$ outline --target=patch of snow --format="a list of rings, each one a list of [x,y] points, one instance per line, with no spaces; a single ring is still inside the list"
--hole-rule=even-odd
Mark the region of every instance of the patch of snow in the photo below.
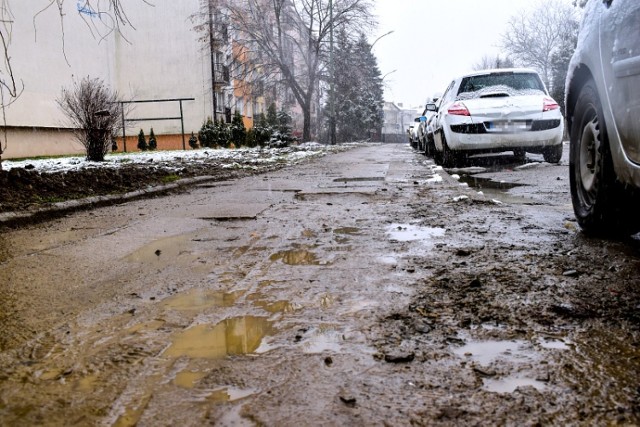
[[[443,181],[443,179],[440,175],[436,174],[430,178],[425,181],[425,182],[430,184],[435,183],[439,183]]]
[[[530,169],[538,167],[542,165],[542,163],[538,162],[531,162],[533,163],[528,163],[515,167],[514,166],[514,170],[521,170]]]
[[[462,201],[469,200],[469,197],[465,195],[460,195],[462,196],[457,196],[453,198],[454,203],[455,202],[459,202]]]
[[[295,163],[306,158],[316,156],[320,154],[339,151],[343,150],[347,144],[340,144],[332,146],[327,146],[316,143],[307,143],[295,147],[279,148],[251,148],[229,149],[213,149],[207,148],[192,150],[175,150],[106,154],[104,162],[91,162],[80,156],[74,156],[45,159],[27,159],[18,161],[6,160],[2,161],[2,169],[6,171],[15,168],[28,168],[43,173],[63,172],[83,169],[102,168],[116,169],[129,164],[135,164],[151,167],[173,167],[177,169],[185,165],[192,164],[213,163],[217,161],[228,163],[222,167],[231,168],[255,168],[255,165],[283,162]]]

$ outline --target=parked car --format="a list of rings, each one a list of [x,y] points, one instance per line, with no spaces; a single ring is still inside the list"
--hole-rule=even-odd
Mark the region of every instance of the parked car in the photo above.
[[[425,155],[432,157],[436,154],[434,136],[436,127],[437,119],[437,113],[440,103],[440,99],[436,99],[433,103],[427,103],[425,110],[430,113],[426,122],[425,133]]]
[[[413,149],[418,149],[419,135],[419,131],[420,117],[416,117],[413,122],[409,125],[408,132],[409,140],[410,144]]]
[[[420,119],[418,134],[419,141],[418,146],[418,151],[422,152],[426,155],[432,156],[429,144],[429,133],[432,132],[431,128],[436,111],[428,107],[429,104],[437,102],[439,98],[432,98],[425,106]]]
[[[570,135],[570,183],[572,200],[576,218],[584,231],[594,233],[617,231],[635,232],[640,230],[639,201],[640,175],[640,4],[637,0],[591,0],[586,7],[576,50],[570,63],[566,85],[567,123]]]
[[[490,152],[513,151],[516,156],[524,157],[526,152],[542,153],[546,162],[557,163],[561,160],[564,123],[558,103],[550,97],[547,90],[537,72],[531,69],[514,69],[486,70],[464,75],[453,80],[446,89],[439,107],[434,131],[435,161],[447,167],[457,166],[467,155]]]

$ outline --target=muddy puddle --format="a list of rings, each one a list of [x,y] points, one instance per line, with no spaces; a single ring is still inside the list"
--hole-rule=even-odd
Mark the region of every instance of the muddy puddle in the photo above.
[[[543,347],[542,352],[528,341],[518,339],[510,340],[477,340],[466,338],[464,345],[452,347],[453,353],[468,362],[472,363],[473,369],[482,381],[482,388],[487,391],[498,393],[511,393],[521,387],[532,387],[539,391],[545,391],[548,387],[547,381],[541,379],[547,363],[546,359],[548,355],[544,353],[545,349],[555,349],[556,340],[544,342],[552,343],[550,347]]]
[[[461,184],[472,188],[482,194],[487,198],[510,204],[521,205],[540,204],[526,197],[517,196],[510,194],[508,190],[526,186],[526,184],[511,183],[504,181],[497,181],[490,178],[479,177],[472,175],[464,174],[458,177]]]
[[[319,260],[317,254],[308,248],[304,247],[298,247],[300,248],[282,251],[272,254],[269,258],[271,262],[275,262],[280,261],[285,264],[294,266],[309,265],[324,265],[328,262]]]
[[[444,237],[445,233],[445,229],[436,227],[427,227],[410,224],[402,224],[394,223],[387,227],[387,233],[392,241],[404,242],[417,241],[427,243],[432,241],[436,238]]]
[[[260,345],[264,337],[274,333],[275,329],[272,323],[265,317],[243,316],[242,317],[228,318],[215,325],[202,324],[191,327],[174,335],[163,355],[169,358],[189,357],[193,358],[216,359],[231,355],[243,355],[253,353]]]

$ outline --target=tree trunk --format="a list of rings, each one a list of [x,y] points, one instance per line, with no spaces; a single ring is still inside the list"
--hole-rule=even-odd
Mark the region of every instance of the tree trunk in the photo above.
[[[303,129],[302,142],[309,142],[311,139],[311,114],[310,103],[308,103],[302,107],[303,111]]]

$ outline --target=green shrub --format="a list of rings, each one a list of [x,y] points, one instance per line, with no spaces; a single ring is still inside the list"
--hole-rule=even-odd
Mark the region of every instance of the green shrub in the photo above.
[[[198,140],[194,133],[195,132],[191,132],[191,135],[188,141],[189,145],[192,149],[196,149],[199,148]]]
[[[236,147],[240,147],[246,145],[246,139],[247,133],[246,128],[244,124],[242,116],[238,110],[236,110],[233,117],[230,129],[231,135],[231,139]]]
[[[148,150],[157,150],[157,143],[156,138],[152,127],[150,130],[150,132],[148,146]]]
[[[255,145],[264,146],[268,143],[270,139],[272,134],[272,130],[267,121],[267,117],[261,113],[257,115],[254,121],[254,126],[252,129],[254,134],[255,140]]]
[[[211,117],[208,117],[206,122],[202,126],[198,134],[198,139],[202,147],[210,148],[215,146],[216,142],[216,127],[212,121]]]
[[[148,145],[145,136],[144,132],[141,128],[138,137],[138,141],[137,148],[142,151],[146,151],[148,149]]]
[[[222,117],[217,124],[215,128],[215,144],[220,147],[224,148],[228,148],[229,146],[231,135],[229,126],[225,123]]]

